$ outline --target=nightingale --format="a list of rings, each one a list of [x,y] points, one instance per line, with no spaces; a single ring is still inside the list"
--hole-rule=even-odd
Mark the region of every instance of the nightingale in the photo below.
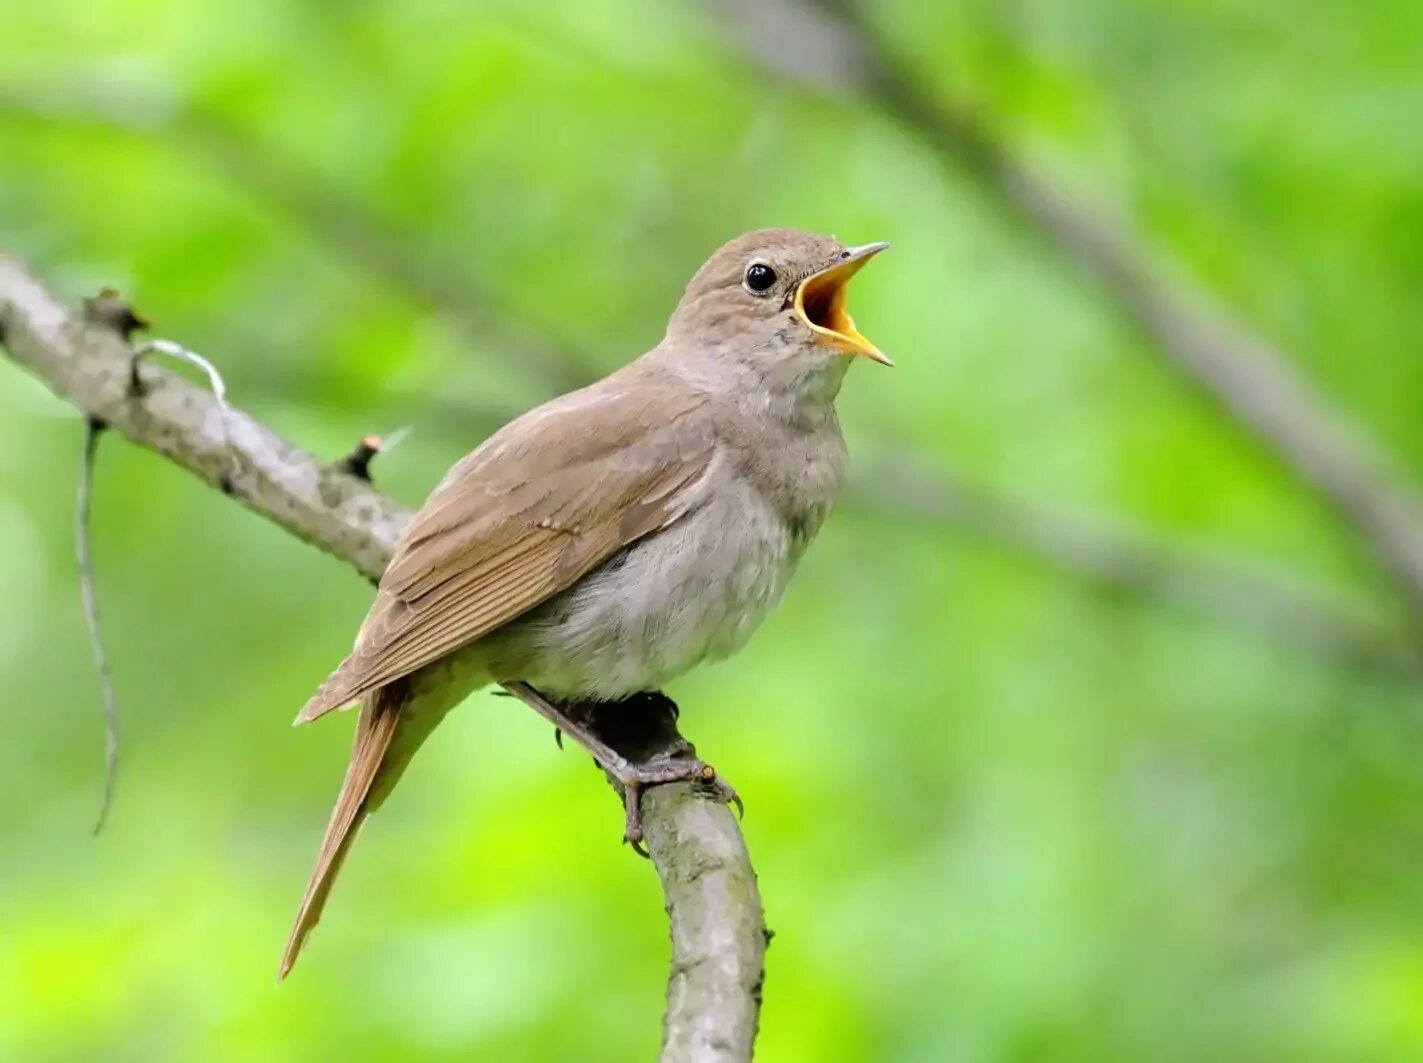
[[[636,835],[640,787],[714,772],[694,759],[655,767],[632,765],[559,706],[581,701],[613,701],[658,688],[703,661],[727,657],[740,648],[779,600],[806,546],[819,529],[840,487],[847,452],[833,404],[853,355],[893,364],[858,331],[846,308],[846,284],[886,243],[847,247],[832,238],[789,229],[770,229],[742,235],[721,247],[693,276],[656,347],[594,384],[557,398],[515,419],[452,467],[404,531],[350,653],[297,714],[298,725],[355,703],[361,706],[349,765],[282,959],[279,976],[285,978],[316,921],[360,824],[389,794],[416,750],[453,706],[479,687],[500,682],[587,749],[628,794],[629,836]]]

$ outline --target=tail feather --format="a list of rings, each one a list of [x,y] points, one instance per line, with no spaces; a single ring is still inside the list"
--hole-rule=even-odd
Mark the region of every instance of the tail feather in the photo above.
[[[293,966],[307,936],[319,919],[335,878],[363,820],[372,809],[373,789],[380,775],[401,719],[402,699],[389,688],[383,688],[364,697],[354,747],[345,778],[319,851],[316,865],[309,882],[281,961],[279,980],[285,977]],[[388,789],[393,780],[383,780],[382,792]]]

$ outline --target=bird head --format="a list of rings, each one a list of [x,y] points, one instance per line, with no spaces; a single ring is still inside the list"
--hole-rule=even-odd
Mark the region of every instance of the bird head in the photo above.
[[[784,228],[754,231],[727,242],[695,273],[669,323],[668,338],[680,345],[745,362],[799,360],[826,363],[859,355],[888,366],[894,363],[858,330],[847,308],[847,284],[870,259],[889,246],[883,242],[849,247],[830,237]]]

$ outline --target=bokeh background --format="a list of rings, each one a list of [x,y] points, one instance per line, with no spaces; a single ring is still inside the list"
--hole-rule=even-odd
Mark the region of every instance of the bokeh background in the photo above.
[[[1201,314],[1223,313],[1278,347],[1287,373],[1311,383],[1407,480],[1423,477],[1423,8],[1411,0],[1279,6],[1228,0],[838,4],[528,3],[64,0],[0,5],[0,242],[70,300],[117,286],[170,337],[217,362],[234,400],[305,446],[337,458],[364,432],[413,429],[376,467],[381,486],[413,505],[450,463],[515,412],[609,370],[653,344],[688,275],[726,237],[772,223],[895,243],[855,284],[856,320],[900,365],[855,367],[839,404],[859,472],[780,610],[741,656],[676,683],[685,729],[748,799],[745,827],[774,931],[760,1049],[765,1060],[1397,1060],[1423,1057],[1423,731],[1409,592],[1350,519],[1123,311],[1120,280],[1094,278],[1081,252],[1012,205],[990,160],[1002,158],[1128,244]],[[94,505],[95,555],[125,738],[117,804],[106,832],[93,838],[104,741],[72,557],[73,491],[82,429],[74,412],[0,358],[0,1056],[12,1059],[648,1059],[657,1047],[668,943],[654,874],[618,843],[619,811],[598,773],[517,703],[479,694],[453,716],[367,830],[295,977],[277,989],[274,968],[349,748],[350,717],[293,732],[290,716],[348,645],[371,591],[346,570],[121,439],[104,440]]]

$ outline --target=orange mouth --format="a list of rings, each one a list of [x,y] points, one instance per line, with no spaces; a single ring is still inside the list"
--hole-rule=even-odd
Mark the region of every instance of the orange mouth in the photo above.
[[[795,309],[803,321],[817,336],[820,341],[852,355],[862,355],[882,364],[893,365],[892,360],[858,331],[846,308],[848,282],[872,257],[890,246],[884,242],[849,249],[838,262],[802,281],[795,294]]]

